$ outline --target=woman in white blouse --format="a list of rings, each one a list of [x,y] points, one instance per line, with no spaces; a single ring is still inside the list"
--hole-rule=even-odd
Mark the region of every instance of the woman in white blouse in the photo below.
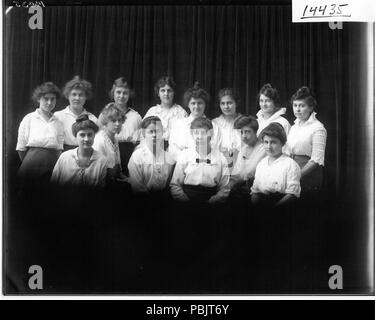
[[[269,207],[283,206],[291,202],[295,199],[300,197],[301,188],[300,183],[301,170],[296,162],[281,151],[287,140],[283,127],[278,123],[270,123],[262,132],[260,136],[267,155],[267,156],[260,161],[256,168],[254,183],[251,189],[251,200],[254,205],[259,205]]]
[[[260,108],[257,114],[257,118],[259,125],[257,133],[258,137],[262,130],[270,124],[270,123],[275,122],[279,123],[284,129],[286,135],[288,135],[290,125],[287,119],[282,116],[286,114],[286,108],[282,108],[280,104],[280,100],[279,95],[277,89],[273,88],[270,84],[265,84],[260,90],[257,97],[257,101]]]
[[[56,105],[56,101],[60,96],[60,91],[57,86],[50,82],[46,82],[39,86],[35,89],[32,97],[33,101],[37,103],[38,107],[35,111],[28,114],[24,117],[20,124],[18,134],[18,139],[16,149],[22,162],[18,172],[20,178],[32,182],[48,182],[50,178],[53,168],[63,148],[64,134],[63,124],[56,118],[52,112]]]
[[[159,118],[154,116],[145,118],[142,122],[141,127],[143,139],[139,146],[135,150],[130,158],[128,166],[129,170],[129,179],[133,192],[143,194],[154,194],[158,193],[160,195],[169,188],[169,183],[172,176],[174,165],[175,162],[169,154],[169,152],[164,150],[163,127]],[[168,190],[166,194],[170,194]]]
[[[317,104],[308,87],[302,87],[295,92],[291,99],[294,114],[296,118],[293,125],[290,130],[287,140],[285,152],[293,158],[299,165],[301,169],[301,180],[302,192],[318,191],[321,187],[323,176],[323,172],[322,168],[324,165],[325,152],[327,132],[324,126],[316,117],[315,109]]]
[[[76,121],[72,126],[72,133],[77,138],[78,148],[69,150],[61,154],[54,168],[51,180],[52,183],[62,186],[66,185],[93,188],[100,188],[105,185],[107,170],[107,159],[97,151],[92,148],[95,135],[98,131],[98,127],[93,121],[89,120],[88,115],[84,114],[79,116]]]
[[[134,96],[134,92],[127,81],[122,76],[114,81],[113,85],[109,93],[110,98],[115,104],[125,115],[125,119],[120,132],[117,136],[119,143],[120,154],[123,173],[128,176],[128,168],[127,168],[130,157],[134,150],[135,146],[139,141],[139,132],[142,119],[138,112],[131,108]]]
[[[160,99],[160,103],[150,108],[145,114],[144,119],[150,116],[156,116],[160,118],[164,129],[163,139],[167,142],[166,145],[167,148],[173,121],[186,117],[187,115],[186,111],[179,105],[174,102],[175,97],[176,85],[172,77],[166,76],[162,76],[156,83],[154,89],[155,96]]]

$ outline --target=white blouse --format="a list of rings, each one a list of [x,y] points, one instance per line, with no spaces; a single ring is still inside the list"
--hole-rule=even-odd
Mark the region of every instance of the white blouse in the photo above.
[[[299,198],[301,190],[300,184],[301,170],[298,164],[294,160],[283,154],[272,163],[269,163],[269,155],[260,161],[256,169],[254,182],[251,188],[251,193],[261,193],[266,194],[278,192],[284,194],[292,194]]]
[[[154,155],[144,143],[143,143],[137,147],[130,158],[128,165],[129,173],[129,181],[134,192],[139,193],[162,190],[167,186],[172,174],[173,167],[175,163],[173,159],[167,151],[165,151],[161,148],[157,158]]]
[[[302,155],[310,157],[312,161],[320,165],[324,166],[325,150],[326,144],[327,132],[324,126],[321,122],[316,119],[316,114],[314,111],[306,122],[301,122],[298,118],[293,122],[295,123],[291,128],[287,140],[285,148],[285,153],[289,155]]]
[[[121,162],[118,141],[115,135],[114,140],[114,144],[111,140],[106,133],[102,130],[101,130],[96,134],[93,146],[93,148],[103,155],[107,160],[108,169],[109,168],[113,168],[117,165],[121,166]]]
[[[233,176],[239,176],[242,180],[246,181],[254,177],[256,168],[258,164],[266,155],[266,153],[263,145],[260,141],[253,147],[251,147],[246,144],[243,145],[238,155],[237,160],[234,166],[232,173]]]
[[[189,117],[177,120],[173,124],[172,129],[170,134],[169,145],[169,149],[173,156],[177,159],[179,153],[184,150],[188,148],[195,148],[195,142],[192,135],[190,127],[192,122],[195,118],[189,115]],[[213,127],[213,132],[211,140],[211,145],[212,149],[220,149],[221,145],[222,137],[219,128],[216,123],[212,123]]]
[[[65,109],[55,112],[54,114],[58,120],[59,119],[63,124],[64,130],[64,144],[76,146],[78,145],[76,139],[73,134],[72,131],[72,126],[75,122],[78,117],[79,116],[83,114],[87,114],[90,120],[97,124],[98,119],[91,113],[83,109],[82,113],[79,115],[77,115],[70,110],[69,106],[68,105]]]
[[[175,104],[171,107],[168,109],[169,108],[164,108],[160,105],[159,104],[157,105],[152,107],[148,110],[143,119],[144,119],[150,116],[156,116],[160,118],[164,131],[163,136],[164,140],[169,140],[171,128],[172,128],[172,123],[177,119],[179,119],[187,117],[187,112],[179,105]]]
[[[221,134],[222,141],[221,142],[221,148],[225,148],[226,149],[231,150],[235,149],[240,150],[241,146],[241,137],[240,130],[234,129],[234,123],[240,116],[241,118],[241,114],[237,114],[239,115],[234,119],[228,120],[222,115],[212,120],[212,123],[217,125],[219,127]]]
[[[105,184],[107,169],[107,162],[105,158],[96,151],[94,150],[89,163],[88,167],[85,168],[78,165],[79,158],[78,157],[78,148],[76,148],[62,153],[55,165],[51,178],[51,182],[61,185],[69,184],[78,186],[97,187],[103,187]]]
[[[121,142],[131,142],[135,144],[140,138],[140,130],[142,119],[138,112],[130,108],[128,108],[128,110],[125,115],[125,121],[122,126],[121,131],[118,135],[116,135],[120,143]]]
[[[287,119],[282,116],[286,113],[286,108],[282,108],[276,112],[270,117],[267,120],[264,116],[264,114],[263,110],[259,110],[257,114],[257,118],[259,126],[257,133],[257,136],[259,136],[262,130],[270,124],[270,123],[275,122],[281,124],[285,131],[285,132],[287,136],[290,129],[290,125]]]
[[[201,159],[195,148],[190,148],[180,152],[173,175],[170,185],[173,198],[182,201],[188,201],[189,199],[182,189],[183,185],[190,185],[208,187],[218,187],[218,192],[210,198],[209,202],[223,202],[228,197],[230,190],[228,185],[229,181],[229,174],[228,165],[226,159],[218,150],[214,150],[209,154],[208,154],[206,159]]]
[[[19,127],[18,134],[18,139],[16,149],[18,151],[26,151],[28,147],[33,147],[50,148],[59,150],[63,150],[64,134],[64,130],[63,125],[53,114],[47,122],[40,114],[40,112],[37,108],[35,111],[26,115],[21,122]]]

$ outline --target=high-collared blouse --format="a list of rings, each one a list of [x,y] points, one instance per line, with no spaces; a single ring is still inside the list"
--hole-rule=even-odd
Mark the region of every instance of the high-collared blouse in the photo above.
[[[285,153],[289,155],[301,155],[310,157],[310,160],[320,165],[324,165],[327,132],[324,126],[320,121],[316,119],[316,114],[314,111],[306,122],[301,122],[300,119],[296,119],[294,123],[289,132],[285,149]]]
[[[260,135],[261,131],[271,123],[274,122],[281,124],[285,131],[285,132],[287,136],[290,129],[290,125],[287,119],[282,116],[286,113],[286,108],[280,108],[280,109],[267,119],[264,117],[264,113],[263,110],[259,110],[257,114],[257,118],[259,126],[257,133],[258,137]]]
[[[37,108],[35,111],[28,114],[24,117],[20,124],[18,132],[18,139],[16,149],[18,151],[26,151],[28,147],[33,147],[50,148],[59,150],[63,150],[64,135],[64,131],[63,124],[53,115],[46,121],[40,114],[40,112]]]

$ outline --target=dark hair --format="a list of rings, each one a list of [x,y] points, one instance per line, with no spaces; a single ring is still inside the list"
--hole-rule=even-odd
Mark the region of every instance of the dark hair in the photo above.
[[[252,129],[253,129],[255,133],[256,133],[259,127],[259,126],[258,122],[256,118],[250,115],[251,116],[242,116],[236,119],[234,123],[234,129],[241,129],[246,126],[248,126]]]
[[[66,83],[63,89],[63,93],[66,99],[69,99],[69,95],[72,90],[74,89],[78,89],[84,91],[87,100],[91,99],[92,95],[92,84],[86,80],[82,79],[77,75],[74,78]]]
[[[263,140],[265,136],[268,136],[279,139],[282,145],[285,145],[287,138],[285,131],[281,124],[280,124],[276,122],[272,122],[266,127],[262,130],[259,136],[260,139]]]
[[[34,93],[33,91],[32,99],[34,102],[38,102],[41,97],[47,94],[53,94],[56,96],[56,100],[58,100],[61,96],[61,92],[60,90],[54,83],[50,82],[45,82],[35,88]]]
[[[92,129],[96,135],[99,129],[97,125],[91,120],[89,118],[87,114],[83,114],[79,116],[78,116],[75,122],[72,126],[72,132],[74,136],[75,137],[76,137],[78,132],[82,130]]]
[[[213,127],[212,122],[208,119],[204,117],[199,117],[195,119],[194,119],[191,124],[190,127],[191,130],[195,129],[199,129],[200,128],[205,129],[208,131],[213,129]]]
[[[236,89],[232,88],[222,88],[218,93],[218,99],[220,104],[221,99],[225,96],[230,96],[235,102],[238,109],[240,102],[240,97],[239,93]]]
[[[192,98],[196,99],[200,98],[204,100],[207,109],[210,100],[210,96],[207,91],[201,88],[199,82],[195,82],[193,86],[185,91],[183,99],[184,101],[184,106],[187,107],[189,103]]]
[[[141,124],[141,129],[145,129],[151,124],[155,124],[156,122],[160,122],[161,124],[161,119],[159,117],[155,116],[150,116],[144,119],[143,120]]]
[[[304,100],[305,102],[309,107],[316,108],[317,104],[317,102],[315,98],[313,96],[310,90],[307,86],[303,86],[297,90],[292,96],[290,100],[291,105],[293,105],[293,101],[298,100]]]
[[[175,93],[177,87],[175,82],[172,77],[168,76],[163,76],[157,81],[154,87],[154,92],[157,98],[158,96],[159,98],[159,89],[167,85],[171,87]]]
[[[130,105],[130,103],[134,97],[134,92],[129,83],[124,77],[120,77],[115,80],[110,91],[109,92],[109,96],[111,100],[114,100],[114,93],[115,89],[121,87],[129,90],[129,100],[127,104]]]
[[[273,88],[271,84],[267,83],[261,88],[257,96],[257,104],[259,107],[259,100],[261,95],[264,95],[269,98],[272,99],[275,106],[278,110],[281,106],[281,104],[279,94],[276,88]]]
[[[99,116],[98,122],[101,127],[107,124],[109,121],[114,120],[120,118],[123,123],[125,120],[125,116],[124,112],[120,109],[113,103],[110,103],[104,107]]]

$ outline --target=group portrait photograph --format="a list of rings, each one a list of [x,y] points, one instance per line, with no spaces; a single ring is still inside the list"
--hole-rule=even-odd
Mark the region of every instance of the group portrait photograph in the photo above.
[[[373,27],[366,22],[292,22],[292,0],[220,1],[82,1],[78,3],[47,1],[32,2],[6,1],[3,6],[3,294],[8,295],[259,295],[301,294],[316,295],[370,294],[373,289],[373,110],[368,61],[373,61],[369,48]]]

